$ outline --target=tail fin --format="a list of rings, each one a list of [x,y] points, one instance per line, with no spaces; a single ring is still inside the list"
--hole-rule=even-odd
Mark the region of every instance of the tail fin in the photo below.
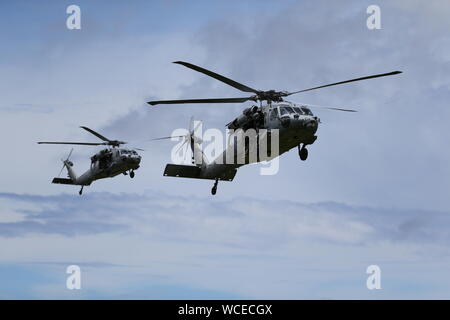
[[[73,182],[75,182],[77,179],[77,177],[73,169],[72,170],[73,163],[70,161],[68,160],[66,160],[63,162],[65,167],[67,168],[68,174],[68,175]]]
[[[192,154],[191,162],[198,167],[204,167],[208,164],[208,160],[204,154],[201,147],[202,141],[201,137],[202,135],[202,121],[194,121],[194,117],[191,117],[189,125],[189,129],[187,134],[182,135],[178,136],[172,136],[153,139],[151,140],[157,140],[177,138],[183,138],[183,141],[179,147],[175,152],[177,155],[180,150],[183,150],[184,160],[188,152],[188,148],[190,147]],[[182,148],[187,147],[184,149]]]
[[[192,163],[200,167],[204,167],[209,163],[201,148],[202,140],[196,133],[198,132],[202,135],[202,121],[199,120],[195,121],[193,117],[191,117],[188,138],[190,143],[190,147],[192,152]]]
[[[69,159],[73,151],[73,148],[72,148],[66,160],[61,159],[63,163],[63,167],[62,167],[60,172],[58,176],[58,178],[54,178],[52,182],[53,183],[71,184],[75,184],[77,179],[77,177],[73,169],[72,168],[73,164]],[[68,175],[70,179],[61,179],[59,177],[61,174],[64,168],[65,167],[66,167],[68,172]],[[67,181],[65,180],[70,180],[73,182],[71,183],[67,183]],[[61,182],[64,181],[66,182]]]

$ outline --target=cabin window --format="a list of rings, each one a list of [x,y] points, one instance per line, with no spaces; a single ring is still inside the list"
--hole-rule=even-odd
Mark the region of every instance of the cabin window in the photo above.
[[[277,117],[277,109],[275,108],[273,108],[270,113],[270,120],[272,121],[276,119]]]
[[[287,107],[281,107],[279,108],[280,110],[280,116],[289,115],[289,111],[288,111]]]

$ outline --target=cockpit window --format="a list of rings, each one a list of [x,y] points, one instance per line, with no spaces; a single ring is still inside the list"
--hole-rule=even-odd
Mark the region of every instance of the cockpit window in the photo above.
[[[307,115],[313,115],[311,111],[306,107],[301,107],[301,110]]]
[[[128,154],[135,155],[138,153],[134,150],[127,150],[124,149],[120,150],[121,154]]]
[[[288,106],[284,107],[287,109],[289,113],[295,113],[294,109],[292,107]]]
[[[304,113],[301,108],[297,107],[294,107],[295,112],[301,115],[304,114]]]
[[[286,110],[286,109],[285,107],[281,107],[279,108],[280,112],[280,116],[286,115],[290,113]]]
[[[291,114],[289,113],[294,113],[294,111],[291,107],[287,106],[280,106],[280,116],[287,115]]]

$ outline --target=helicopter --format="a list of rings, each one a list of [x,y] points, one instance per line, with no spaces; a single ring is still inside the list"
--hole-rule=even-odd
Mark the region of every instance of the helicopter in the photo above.
[[[134,149],[128,149],[120,148],[120,146],[127,143],[123,141],[109,139],[89,128],[82,126],[80,127],[104,141],[95,143],[75,142],[36,142],[39,144],[52,144],[75,145],[81,145],[96,146],[105,145],[109,147],[98,152],[91,157],[91,163],[90,167],[85,173],[78,177],[73,170],[73,163],[69,160],[73,150],[73,147],[65,161],[61,159],[63,163],[59,176],[53,179],[52,183],[56,184],[75,185],[81,185],[79,195],[82,195],[84,186],[88,186],[96,180],[114,177],[120,174],[129,175],[133,179],[135,175],[134,171],[140,167],[141,157]],[[68,178],[59,178],[64,168],[68,170]],[[136,150],[144,150],[136,148]]]
[[[252,94],[252,96],[231,98],[195,99],[167,100],[149,101],[149,105],[200,103],[240,103],[251,101],[259,104],[243,110],[242,114],[227,124],[228,129],[234,130],[233,134],[251,129],[258,131],[262,129],[268,130],[269,134],[271,130],[275,129],[279,130],[279,149],[278,156],[297,146],[300,159],[304,162],[308,156],[308,150],[306,146],[313,144],[317,138],[316,133],[320,122],[319,118],[312,113],[310,108],[322,108],[347,112],[356,112],[356,110],[295,103],[287,101],[283,98],[299,93],[352,82],[400,74],[400,71],[371,75],[290,92],[286,91],[266,90],[257,90],[219,74],[193,64],[182,61],[173,62],[209,76],[241,91]],[[229,144],[222,153],[212,162],[208,162],[201,149],[201,139],[195,136],[195,128],[191,125],[189,132],[184,138],[184,143],[189,143],[191,147],[193,166],[187,165],[167,164],[164,172],[164,176],[204,179],[209,179],[215,181],[211,191],[212,195],[216,195],[218,181],[232,181],[239,167],[250,162],[240,163],[223,163],[228,153],[235,152],[235,145]],[[248,154],[249,147],[245,145],[244,153]],[[165,137],[157,139],[167,139],[175,137]],[[259,158],[254,162],[260,162]]]

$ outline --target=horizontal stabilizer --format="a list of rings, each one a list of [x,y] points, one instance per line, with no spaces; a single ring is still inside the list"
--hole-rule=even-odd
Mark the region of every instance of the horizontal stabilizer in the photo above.
[[[202,174],[202,170],[200,167],[188,165],[181,165],[167,164],[164,172],[164,176],[177,177],[190,178],[199,179],[203,179],[216,180],[214,179],[229,181],[233,180],[236,173],[236,169],[229,170],[222,172],[220,176],[206,176]]]
[[[74,184],[72,180],[67,178],[54,178],[52,182],[52,183],[57,184],[61,184],[72,185]]]
[[[179,165],[167,164],[164,172],[164,176],[180,177],[189,178],[199,178],[201,170],[202,169],[196,166],[184,165]]]

